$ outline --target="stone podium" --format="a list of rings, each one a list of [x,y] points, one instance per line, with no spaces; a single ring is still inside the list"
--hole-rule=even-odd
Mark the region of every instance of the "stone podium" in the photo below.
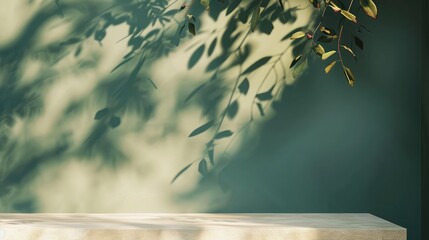
[[[382,240],[406,240],[406,229],[369,214],[159,214],[145,213],[143,214],[0,214],[0,240],[269,240]]]

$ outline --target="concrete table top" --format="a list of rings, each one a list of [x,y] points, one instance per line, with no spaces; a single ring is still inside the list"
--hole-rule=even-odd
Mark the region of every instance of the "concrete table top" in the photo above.
[[[0,240],[135,240],[266,240],[355,240],[406,240],[406,229],[369,214],[147,214],[142,214],[0,214]]]

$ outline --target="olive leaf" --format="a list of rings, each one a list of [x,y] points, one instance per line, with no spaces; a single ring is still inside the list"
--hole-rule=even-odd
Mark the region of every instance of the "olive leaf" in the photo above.
[[[347,79],[350,86],[353,87],[354,85],[355,79],[353,74],[351,70],[352,69],[350,69],[346,67],[344,67],[344,73]]]
[[[244,71],[243,71],[242,75],[245,75],[250,73],[254,71],[259,68],[265,64],[273,57],[269,56],[266,56],[268,57],[262,57],[262,58],[258,60],[250,66]]]
[[[291,63],[291,64],[289,68],[291,68],[295,66],[297,62],[298,63],[302,57],[300,54],[298,57],[297,55],[296,59],[295,57]]]
[[[204,44],[199,47],[195,51],[191,56],[188,62],[188,69],[190,69],[195,66],[195,64],[199,61],[203,54],[205,49],[205,45]]]
[[[355,15],[346,10],[342,10],[340,11],[343,16],[349,20],[355,23],[357,23],[357,20]]]
[[[327,59],[336,53],[336,51],[332,50],[334,51],[325,52],[327,53],[322,54],[322,60],[326,60]]]
[[[210,0],[200,0],[201,5],[208,11],[210,10]]]
[[[325,50],[322,45],[318,44],[317,45],[313,47],[313,50],[317,55],[322,56],[324,53],[325,55]]]
[[[260,15],[260,9],[258,5],[254,10],[252,15],[251,24],[250,22],[251,26],[250,28],[253,33],[259,21]]]
[[[293,40],[305,37],[307,35],[304,33],[305,32],[299,31],[295,33],[290,37],[290,40]]]
[[[360,5],[365,13],[365,14],[374,19],[378,18],[377,17],[377,13],[378,13],[377,7],[373,1],[371,0],[360,0]]]
[[[322,26],[320,29],[321,32],[327,35],[332,36],[336,35],[336,33],[334,29],[327,27]]]
[[[189,22],[188,25],[188,29],[191,34],[195,36],[196,35],[196,31],[194,23]]]
[[[171,184],[175,182],[180,175],[181,175],[193,165],[193,163],[190,163],[177,173],[170,183]]]
[[[348,52],[352,54],[352,55],[355,59],[357,62],[357,57],[356,56],[352,49],[344,45],[341,45],[341,47],[348,51]]]
[[[208,52],[207,53],[209,57],[212,55],[215,49],[217,42],[217,38],[215,38],[211,43],[208,49]]]
[[[233,0],[229,3],[226,13],[226,15],[228,15],[234,11],[239,5],[241,1],[242,0]]]
[[[213,138],[216,139],[220,139],[232,136],[233,134],[233,132],[229,130],[227,130],[217,133],[215,137]]]
[[[247,94],[249,89],[250,85],[248,78],[246,78],[239,84],[238,88],[240,93],[244,94],[245,95]]]
[[[109,121],[109,125],[111,128],[115,128],[119,126],[121,123],[121,118],[117,116],[112,116]]]
[[[95,115],[94,119],[96,120],[100,120],[102,119],[109,113],[110,109],[109,108],[106,108],[99,110]]]
[[[227,112],[227,116],[231,119],[233,119],[236,115],[238,113],[239,105],[237,100],[233,101],[229,106]]]
[[[212,127],[214,123],[214,121],[211,121],[207,123],[202,125],[194,130],[189,136],[190,137],[192,137],[200,134],[206,131]]]
[[[275,86],[272,86],[270,89],[265,92],[260,93],[256,95],[256,98],[261,101],[265,101],[270,100],[273,98],[272,92]]]
[[[336,5],[333,1],[329,1],[329,7],[331,7],[334,11],[335,12],[340,12],[341,10],[341,8]]]
[[[336,64],[337,62],[338,61],[334,61],[330,63],[325,69],[325,73],[328,74]]]
[[[202,84],[192,91],[185,100],[185,102],[189,101],[192,97],[204,87],[208,84],[206,83],[204,83]]]
[[[261,103],[259,102],[257,103],[256,103],[261,116],[265,116],[264,109]]]
[[[284,5],[282,0],[278,0],[278,3],[282,10],[284,11]]]
[[[214,166],[214,149],[212,148],[208,150],[208,152],[209,160],[212,166]]]
[[[202,159],[199,164],[198,167],[198,171],[199,171],[201,175],[206,176],[208,172],[208,168],[207,163],[205,159]]]

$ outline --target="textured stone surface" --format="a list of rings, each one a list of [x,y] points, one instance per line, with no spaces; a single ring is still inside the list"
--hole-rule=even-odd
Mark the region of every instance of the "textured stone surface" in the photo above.
[[[262,240],[267,239],[274,240],[278,239],[305,240],[406,240],[406,229],[369,214],[0,214],[0,240],[109,240],[195,240]]]

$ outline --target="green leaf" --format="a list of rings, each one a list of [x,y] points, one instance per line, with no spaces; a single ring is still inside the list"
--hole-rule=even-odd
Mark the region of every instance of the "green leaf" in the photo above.
[[[258,102],[257,104],[256,102],[259,111],[261,115],[261,116],[265,116],[264,110],[262,104]]]
[[[220,139],[229,137],[233,135],[233,132],[229,130],[227,130],[217,133],[215,137],[213,138],[216,139]]]
[[[111,73],[118,69],[119,68],[127,63],[134,58],[128,58],[126,59],[120,63],[114,68],[111,70]]]
[[[191,34],[195,36],[196,35],[196,31],[194,23],[189,22],[188,25],[188,29]]]
[[[88,38],[93,34],[96,28],[94,25],[93,27],[89,28],[85,33],[85,37]]]
[[[77,57],[81,54],[82,50],[82,45],[79,45],[76,50],[74,54],[75,57]]]
[[[365,14],[374,19],[378,18],[377,17],[378,12],[377,7],[373,1],[371,0],[360,0],[360,5],[365,13]]]
[[[278,3],[281,9],[284,11],[284,7],[283,0],[278,0]]]
[[[70,38],[67,40],[61,43],[61,45],[71,45],[79,42],[83,39],[77,37],[73,37],[71,38]]]
[[[302,56],[300,55],[296,57],[296,59],[295,57],[291,63],[291,64],[289,68],[291,68],[297,64],[295,63],[297,63],[301,60]]]
[[[109,120],[109,124],[111,128],[115,128],[119,126],[121,123],[121,118],[117,116],[114,116]]]
[[[353,87],[354,85],[355,79],[353,74],[351,70],[352,69],[350,69],[346,67],[344,67],[344,73],[347,79],[350,86]]]
[[[199,162],[198,171],[199,171],[201,175],[206,176],[208,172],[208,168],[207,163],[205,159],[203,159]]]
[[[238,88],[240,93],[244,94],[245,95],[247,94],[249,89],[250,85],[248,78],[246,78],[239,84]]]
[[[132,37],[128,42],[128,46],[132,46],[135,49],[137,49],[142,46],[143,42],[144,42],[144,38],[139,36],[135,36],[137,37]]]
[[[193,96],[205,86],[208,84],[206,83],[205,83],[201,85],[192,91],[185,100],[185,103],[190,100]]]
[[[188,62],[188,69],[190,69],[195,66],[198,61],[199,61],[203,54],[205,49],[205,45],[204,44],[199,47],[195,51],[191,56]]]
[[[211,43],[208,49],[208,53],[207,53],[209,57],[212,55],[215,49],[217,42],[217,38],[215,38]]]
[[[228,6],[226,13],[226,15],[228,15],[234,11],[239,5],[241,1],[242,0],[232,0]]]
[[[364,46],[364,44],[362,40],[356,36],[354,36],[354,41],[357,46],[362,50],[363,50]]]
[[[257,94],[256,97],[258,100],[263,101],[271,100],[273,97],[272,92],[275,86],[271,87],[268,91],[261,93]]]
[[[272,57],[270,56],[266,56],[268,57],[264,57],[260,59],[247,68],[245,71],[243,71],[242,75],[245,75],[250,73],[254,71],[262,66],[268,62],[269,62],[269,61]]]
[[[208,152],[209,160],[212,166],[214,166],[214,149],[212,148],[208,150]]]
[[[328,52],[327,52],[323,54],[322,55],[322,60],[326,60],[327,59],[336,53],[336,51],[330,51]]]
[[[340,11],[343,16],[347,19],[355,23],[357,23],[357,20],[355,15],[346,10],[342,10]]]
[[[106,107],[106,108],[100,110],[95,114],[95,118],[93,119],[97,120],[101,120],[103,118],[109,113],[110,109]]]
[[[268,35],[270,35],[272,32],[274,28],[273,22],[268,19],[264,19],[264,20],[260,22],[259,27],[260,32],[264,33]]]
[[[206,131],[212,127],[214,123],[214,121],[211,121],[195,129],[189,136],[190,137],[192,137],[200,134]]]
[[[224,63],[224,62],[227,58],[227,56],[225,55],[221,55],[215,58],[207,65],[206,70],[208,72],[212,71],[216,69]]]
[[[233,119],[236,115],[238,113],[239,105],[237,100],[234,101],[230,104],[228,108],[227,115],[230,119]]]
[[[254,10],[252,14],[251,25],[250,29],[253,33],[259,21],[260,15],[260,8],[258,5]]]
[[[210,7],[210,0],[200,0],[201,5],[208,11],[209,11]]]
[[[325,68],[325,73],[328,74],[336,64],[338,62],[336,61],[335,61],[331,63]]]
[[[188,164],[188,165],[178,172],[172,180],[170,184],[174,183],[177,179],[179,176],[180,176],[187,170],[191,167],[193,163],[192,163]]]
[[[96,31],[94,37],[95,40],[100,42],[104,39],[106,35],[106,31],[103,29]]]
[[[290,40],[293,40],[302,38],[306,36],[305,32],[301,31],[299,31],[295,33],[290,37]]]

